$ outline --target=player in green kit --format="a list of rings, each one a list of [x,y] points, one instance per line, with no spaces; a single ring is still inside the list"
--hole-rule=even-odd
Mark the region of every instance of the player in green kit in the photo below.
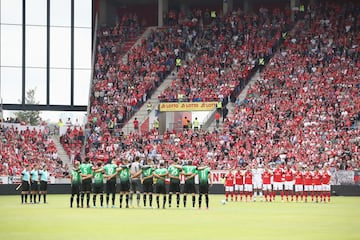
[[[90,159],[91,158],[87,157],[85,158],[85,162],[80,165],[80,175],[82,179],[81,192],[81,206],[83,209],[84,197],[84,196],[86,192],[87,207],[90,208],[90,197],[92,181],[93,173],[92,164],[90,163]]]
[[[39,170],[40,180],[40,184],[39,199],[38,199],[40,203],[41,197],[41,195],[43,195],[43,199],[44,203],[46,203],[47,187],[49,176],[48,170],[47,169],[47,165],[44,165],[42,169],[43,170]]]
[[[142,166],[142,179],[141,179],[143,186],[143,199],[144,207],[146,207],[147,194],[148,196],[149,194],[149,205],[151,209],[152,207],[152,202],[153,184],[153,173],[154,169],[152,165],[152,161],[149,157],[147,160],[147,165]]]
[[[197,172],[199,179],[199,200],[198,198],[199,209],[201,209],[202,199],[202,195],[205,195],[206,209],[208,209],[209,205],[209,195],[208,197],[209,190],[209,186],[212,186],[212,179],[210,171],[210,168],[206,166],[199,166]]]
[[[160,208],[160,195],[164,196],[163,197],[163,207],[165,210],[166,198],[166,193],[165,180],[168,174],[168,170],[164,167],[164,163],[160,163],[159,168],[158,168],[154,171],[153,175],[156,179],[156,185],[155,183],[156,192],[157,196],[156,197],[157,207]]]
[[[122,208],[123,195],[124,196],[125,194],[126,202],[126,208],[129,208],[129,204],[130,186],[130,176],[131,178],[130,169],[130,165],[127,159],[124,159],[122,162],[123,164],[119,166],[120,167],[116,170],[119,172],[120,184],[120,208]]]
[[[106,205],[108,208],[109,201],[109,197],[111,193],[112,197],[112,208],[116,207],[115,206],[116,185],[117,167],[116,162],[116,158],[113,158],[113,160],[109,161],[109,163],[104,166],[104,170],[105,172],[104,177],[106,180]]]
[[[94,180],[93,189],[93,206],[95,209],[96,205],[96,200],[98,193],[100,196],[100,206],[103,207],[103,202],[104,184],[104,169],[102,168],[103,164],[103,162],[102,161],[98,161],[96,166],[97,167],[92,170],[94,170],[93,175]]]
[[[176,199],[177,207],[179,207],[180,201],[180,175],[182,166],[178,165],[178,159],[176,158],[175,157],[174,162],[168,169],[169,176],[170,180],[169,195],[169,208],[171,207],[172,201],[172,194],[175,193],[176,195]]]
[[[80,187],[81,183],[80,168],[79,170],[80,163],[79,161],[75,161],[74,166],[70,173],[71,185],[71,190],[70,207],[72,208],[75,195],[76,195],[77,198],[76,199],[78,209],[80,206]]]
[[[193,209],[195,206],[195,200],[196,200],[195,196],[196,192],[195,185],[195,177],[197,174],[197,167],[192,165],[192,161],[190,159],[187,164],[182,167],[183,173],[183,174],[185,177],[184,191],[183,202],[185,208],[186,206],[187,198],[187,194],[191,194],[192,195],[192,199]]]

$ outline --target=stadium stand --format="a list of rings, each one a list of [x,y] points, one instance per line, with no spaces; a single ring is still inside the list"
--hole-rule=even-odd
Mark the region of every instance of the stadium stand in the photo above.
[[[311,166],[329,164],[334,167],[347,169],[359,168],[358,142],[359,130],[356,126],[359,116],[359,77],[358,45],[359,35],[358,27],[359,19],[352,5],[342,8],[337,5],[326,4],[312,7],[311,9],[288,35],[283,36],[286,40],[279,50],[265,48],[265,53],[275,52],[274,56],[264,68],[260,79],[248,92],[246,100],[240,103],[226,121],[224,129],[212,132],[205,131],[195,132],[188,130],[182,132],[168,131],[160,137],[156,130],[140,135],[134,131],[126,136],[119,131],[111,133],[106,130],[106,125],[91,132],[87,152],[95,159],[107,159],[114,156],[129,157],[136,155],[152,157],[170,162],[173,157],[177,156],[181,159],[186,159],[191,156],[197,162],[204,161],[214,169],[224,169],[237,165],[244,165],[258,162],[277,163],[292,163],[296,162]],[[270,39],[263,39],[256,31],[252,37],[248,37],[255,42],[262,41],[271,47],[279,37],[281,27],[272,32]],[[211,59],[220,68],[222,63],[220,58],[211,57],[207,48],[207,56],[197,52],[197,62]],[[277,25],[288,20],[277,17],[276,11],[274,17],[262,21]],[[172,88],[167,90],[168,96],[174,96],[172,89],[187,83],[180,78],[172,84]],[[263,50],[257,49],[258,45],[253,44],[249,50],[254,59]],[[186,73],[189,79],[195,79],[198,73],[193,67],[189,67]],[[213,26],[231,26],[231,17],[225,19]],[[219,34],[224,36],[224,44],[231,40],[233,35]],[[234,59],[228,58],[229,62],[223,62],[226,66],[233,65]],[[204,100],[189,94],[190,98],[183,100]],[[200,72],[215,74],[204,67]],[[179,72],[185,76],[184,66]],[[251,66],[248,59],[242,59],[246,63]],[[260,32],[265,30],[256,25]],[[168,97],[168,100],[173,100],[177,97]],[[247,17],[254,20],[256,15]],[[211,46],[217,46],[210,40]],[[236,71],[229,67],[229,72]]]
[[[19,124],[6,122],[9,123],[1,125],[0,132],[0,139],[3,139],[0,143],[1,158],[0,165],[0,175],[5,176],[7,175],[12,176],[19,175],[23,168],[24,164],[35,165],[47,165],[50,173],[55,177],[62,177],[66,175],[66,167],[58,157],[57,154],[57,149],[48,134],[47,128],[40,129],[36,127],[26,127]]]
[[[178,101],[192,101],[196,102],[201,101],[223,101],[225,105],[236,88],[239,88],[250,72],[260,65],[264,65],[266,60],[270,57],[281,39],[281,34],[286,31],[288,21],[285,16],[279,9],[275,9],[270,15],[267,10],[259,13],[246,14],[240,11],[233,12],[221,18],[213,19],[211,23],[204,28],[200,28],[198,21],[193,21],[196,33],[191,39],[194,43],[193,52],[197,54],[193,60],[182,65],[179,71],[177,79],[159,96],[159,100],[167,102]]]

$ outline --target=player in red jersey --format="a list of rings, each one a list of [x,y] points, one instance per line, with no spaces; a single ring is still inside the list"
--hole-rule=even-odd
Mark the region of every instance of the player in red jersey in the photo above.
[[[280,191],[281,199],[283,201],[284,194],[283,189],[283,169],[280,168],[280,164],[277,164],[276,167],[273,172],[273,200],[275,200],[275,197],[277,193],[277,191]]]
[[[329,171],[327,166],[325,166],[322,172],[322,195],[324,203],[326,203],[326,195],[329,203],[330,202],[331,192],[330,182],[331,180],[331,175],[330,171]]]
[[[315,195],[316,201],[317,203],[319,199],[319,196],[321,200],[322,196],[322,175],[317,167],[315,167],[315,170],[313,174],[313,191],[312,198],[313,200],[313,195]]]
[[[312,181],[313,175],[310,171],[308,167],[307,168],[307,169],[304,175],[304,190],[305,202],[307,202],[308,193],[310,192],[313,193],[313,183]],[[313,195],[312,198],[313,200]]]
[[[234,185],[234,181],[235,177],[233,173],[231,168],[227,174],[226,173],[225,180],[225,191],[226,201],[228,201],[228,197],[230,193],[231,196],[231,200],[233,201]]]
[[[251,166],[247,166],[247,170],[245,171],[244,178],[245,182],[244,189],[246,202],[248,198],[248,195],[250,195],[250,201],[252,201],[252,196],[253,190],[252,181],[253,177],[251,168],[249,167]]]
[[[299,195],[300,193],[301,202],[303,199],[303,190],[304,178],[303,173],[300,166],[298,165],[297,164],[297,169],[294,175],[295,181],[295,185],[296,201],[298,201]]]
[[[284,174],[285,175],[285,179],[284,188],[285,192],[286,200],[289,201],[289,192],[291,196],[291,201],[293,201],[294,193],[293,195],[294,181],[294,171],[290,166],[286,166]]]
[[[242,201],[242,196],[244,188],[243,186],[244,184],[244,176],[242,172],[241,171],[240,167],[237,167],[237,170],[235,174],[235,199],[237,202],[238,198],[238,194],[240,197],[240,201]]]
[[[271,198],[271,194],[272,190],[271,181],[272,174],[270,170],[269,170],[267,166],[265,166],[264,171],[262,174],[263,189],[263,193],[265,197],[266,203],[268,200],[268,196],[270,202],[272,201]]]

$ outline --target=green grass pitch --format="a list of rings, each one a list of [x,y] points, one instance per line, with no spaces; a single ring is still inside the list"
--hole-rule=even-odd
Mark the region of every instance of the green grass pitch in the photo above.
[[[49,240],[94,239],[105,240],[109,239],[140,240],[203,239],[213,240],[244,239],[277,239],[327,239],[360,239],[360,197],[333,197],[330,203],[312,203],[280,202],[278,198],[276,202],[229,202],[224,205],[220,204],[224,196],[216,195],[210,195],[210,210],[201,210],[189,208],[153,209],[127,209],[95,208],[85,209],[69,208],[69,195],[48,195],[48,204],[26,205],[20,204],[20,196],[0,196],[0,240],[16,239],[27,240],[33,239],[40,240],[44,239]]]

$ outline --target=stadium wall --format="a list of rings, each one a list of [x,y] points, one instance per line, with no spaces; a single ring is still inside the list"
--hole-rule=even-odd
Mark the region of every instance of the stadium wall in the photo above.
[[[333,196],[360,196],[360,185],[335,185],[331,186],[331,191]],[[48,194],[70,194],[70,184],[49,184],[48,187]],[[19,195],[20,193],[21,192],[15,190],[18,185],[19,184],[3,184],[1,185],[0,186],[0,195]],[[224,186],[221,184],[214,184],[210,189],[210,193],[213,194],[224,194]],[[118,187],[117,192],[119,192],[119,184]]]

